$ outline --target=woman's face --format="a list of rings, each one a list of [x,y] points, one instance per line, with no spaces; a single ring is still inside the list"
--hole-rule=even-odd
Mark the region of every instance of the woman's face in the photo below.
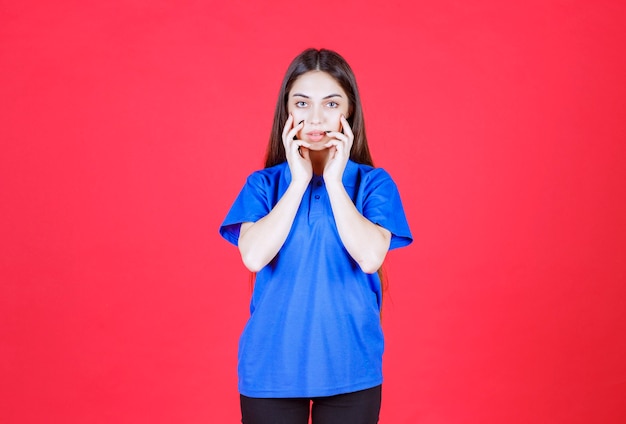
[[[343,114],[347,119],[350,107],[348,98],[345,92],[337,81],[324,71],[310,71],[303,74],[295,80],[288,95],[287,110],[294,118],[294,126],[297,126],[299,122],[304,121],[304,128],[297,134],[297,138],[311,143],[310,150],[325,150],[324,144],[330,139],[324,131],[342,131],[340,119]]]

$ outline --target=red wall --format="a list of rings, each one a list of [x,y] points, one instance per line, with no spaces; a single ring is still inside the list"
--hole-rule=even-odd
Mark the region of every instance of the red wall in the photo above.
[[[387,262],[392,288],[383,314],[387,339],[382,423],[626,423],[626,54],[626,8],[622,1],[387,1],[247,2],[174,1],[3,1],[0,10],[0,288],[0,421],[8,423],[233,423],[239,421],[236,385],[236,342],[248,314],[249,278],[234,248],[221,239],[216,230],[248,173],[261,166],[279,83],[290,60],[306,46],[334,48],[348,58],[359,78],[373,154],[378,165],[390,170],[400,188],[415,239],[413,246],[391,253]]]

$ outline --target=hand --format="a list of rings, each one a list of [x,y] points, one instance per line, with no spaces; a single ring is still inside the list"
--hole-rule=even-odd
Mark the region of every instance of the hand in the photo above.
[[[304,120],[294,126],[294,117],[290,114],[285,124],[282,135],[282,139],[288,164],[292,177],[292,182],[308,185],[312,177],[312,164],[309,155],[309,150],[310,144],[302,140],[296,139],[296,135],[304,126]]]
[[[342,132],[332,131],[327,134],[332,138],[325,146],[329,148],[329,156],[324,169],[324,179],[326,183],[342,182],[343,173],[350,156],[350,153],[354,138],[353,134],[346,118],[342,115],[340,119],[342,124]]]

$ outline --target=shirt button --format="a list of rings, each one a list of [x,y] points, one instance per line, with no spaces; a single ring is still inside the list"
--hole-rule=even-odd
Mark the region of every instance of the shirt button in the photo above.
[[[315,199],[320,199],[320,195],[315,195]]]

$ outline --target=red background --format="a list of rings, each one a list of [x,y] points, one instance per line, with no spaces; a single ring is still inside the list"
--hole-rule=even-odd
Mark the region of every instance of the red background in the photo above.
[[[0,281],[0,421],[8,423],[233,423],[239,421],[236,385],[236,344],[248,311],[248,276],[235,249],[219,237],[217,229],[247,175],[261,165],[280,81],[290,60],[305,47],[326,47],[340,51],[353,66],[361,88],[372,152],[376,163],[390,171],[401,191],[415,240],[413,246],[390,253],[387,264],[392,289],[383,313],[387,342],[382,423],[626,423],[626,80],[626,8],[622,1],[343,1],[295,2],[128,1],[76,2],[1,1],[0,11]]]

